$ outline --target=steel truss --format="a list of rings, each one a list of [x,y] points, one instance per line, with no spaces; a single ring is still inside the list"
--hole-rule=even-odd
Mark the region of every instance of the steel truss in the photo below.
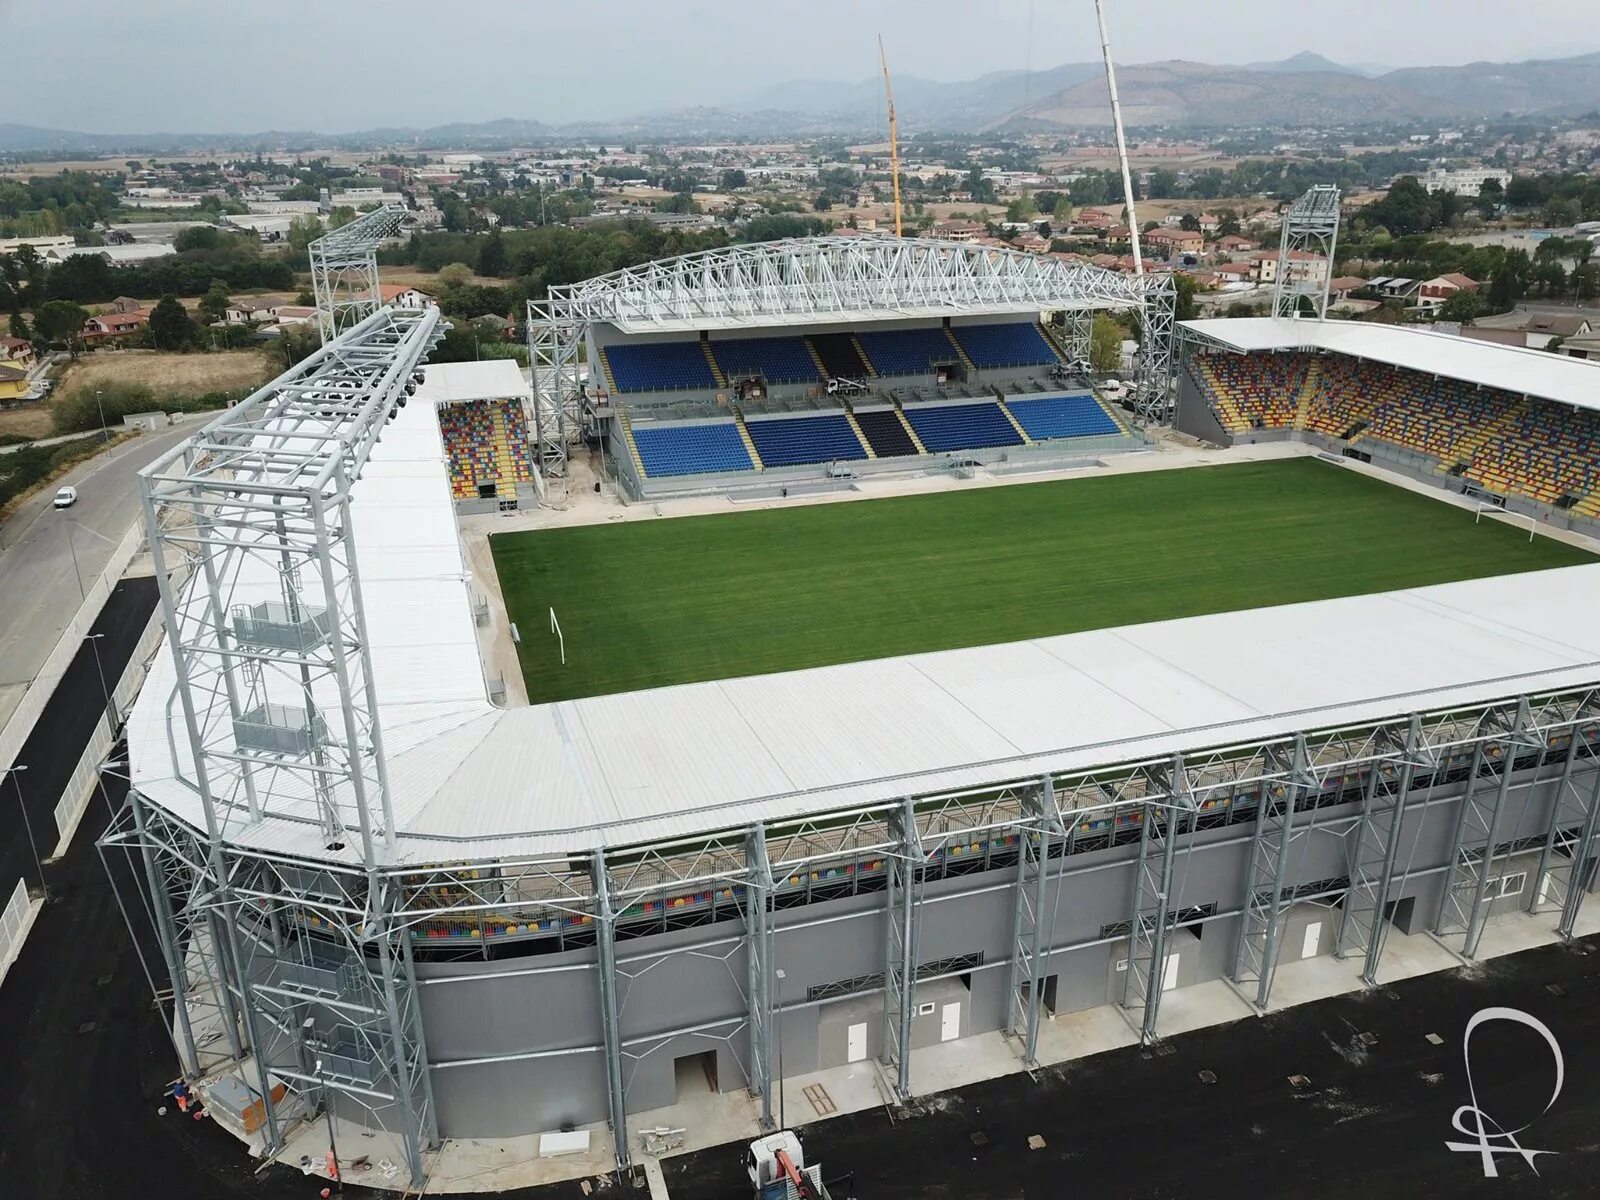
[[[1433,933],[1442,940],[1459,934],[1461,956],[1474,959],[1488,913],[1488,895],[1496,859],[1505,852],[1500,845],[1501,818],[1520,751],[1536,751],[1541,763],[1548,747],[1545,740],[1536,738],[1531,731],[1533,720],[1525,697],[1510,707],[1492,710],[1488,719],[1503,735],[1495,741],[1476,744],[1465,791],[1457,816],[1450,858]]]
[[[397,893],[376,868],[395,839],[350,511],[350,492],[385,425],[415,387],[414,371],[438,335],[438,312],[379,309],[141,472],[141,492],[176,680],[173,696],[182,714],[169,725],[171,762],[200,802],[204,835],[181,834],[155,810],[139,816],[159,938],[179,995],[193,995],[184,978],[192,965],[205,980],[235,1063],[250,1059],[264,1101],[268,1150],[279,1149],[283,1130],[270,1098],[267,1073],[364,1106],[383,1108],[401,1136],[414,1179],[421,1180],[421,1148],[435,1141],[408,940],[390,922]],[[317,827],[332,861],[361,867],[353,882],[340,876],[337,894],[318,891],[331,869],[280,871],[267,858],[235,855],[229,839],[270,817]],[[312,990],[283,976],[312,969],[311,956],[335,985]],[[198,1046],[184,1045],[184,1067],[200,1070]],[[311,1074],[314,1057],[330,1064],[320,1076]]]
[[[1563,941],[1570,941],[1581,897],[1589,884],[1588,871],[1595,849],[1596,822],[1600,815],[1600,761],[1600,723],[1590,722],[1574,727],[1552,803],[1534,884],[1529,890],[1527,910],[1531,915],[1552,904],[1561,912],[1557,930]],[[1586,788],[1574,780],[1575,768],[1586,764],[1593,772],[1593,780]]]
[[[1176,927],[1179,915],[1173,881],[1177,844],[1184,829],[1182,823],[1191,809],[1183,761],[1180,756],[1169,764],[1151,765],[1149,780],[1178,803],[1167,807],[1147,800],[1142,808],[1129,929],[1129,954],[1124,982],[1123,1008],[1140,1010],[1140,1039],[1146,1045],[1158,1039],[1158,1020],[1172,930]]]
[[[1045,943],[1047,926],[1053,926],[1055,911],[1059,904],[1060,876],[1054,905],[1047,901],[1047,875],[1053,840],[1059,853],[1066,848],[1063,843],[1076,820],[1063,824],[1054,803],[1054,781],[1047,777],[1036,788],[1023,792],[1023,808],[1029,819],[1019,830],[1012,933],[1012,949],[1007,992],[1006,1034],[1020,1040],[1022,1062],[1030,1069],[1037,1067],[1037,1045],[1049,959]]]
[[[586,413],[579,354],[592,325],[603,322],[629,334],[745,327],[806,326],[833,323],[1066,310],[1070,319],[1068,349],[1088,359],[1088,315],[1099,309],[1141,310],[1143,325],[1136,409],[1153,420],[1164,417],[1172,387],[1175,287],[1167,275],[1135,277],[1012,250],[930,240],[821,237],[723,247],[631,267],[575,284],[552,287],[545,303],[529,302],[527,339],[533,369],[535,434],[542,466],[552,478],[563,473],[570,449],[594,414]]]
[[[407,212],[403,204],[389,204],[374,210],[312,242],[308,248],[319,332],[325,344],[363,321],[382,306],[376,253],[378,246],[396,233]]]
[[[884,1033],[881,1062],[892,1075],[890,1083],[899,1102],[910,1100],[911,1033],[916,1006],[915,995],[921,888],[923,877],[924,853],[919,835],[914,801],[908,799],[888,813],[889,834],[895,844],[886,861],[887,881],[885,911]]]
[[[1342,910],[1335,946],[1335,956],[1344,959],[1359,953],[1363,961],[1361,977],[1370,987],[1377,984],[1377,970],[1388,925],[1385,919],[1408,798],[1418,770],[1432,774],[1438,767],[1437,757],[1425,751],[1420,718],[1413,718],[1401,741],[1388,741],[1396,756],[1393,761],[1375,760],[1368,769],[1359,819],[1351,835],[1348,850],[1350,884]],[[1390,739],[1399,731],[1387,731]]]
[[[1295,819],[1303,797],[1319,783],[1309,768],[1309,752],[1303,735],[1296,738],[1285,761],[1281,762],[1284,780],[1271,782],[1263,791],[1247,863],[1245,900],[1231,977],[1238,984],[1258,983],[1255,1004],[1264,1010],[1267,1006],[1278,955],[1279,922],[1289,897],[1286,885],[1290,852],[1295,839],[1303,834],[1295,832]]]
[[[107,840],[143,850],[174,916],[162,918],[181,1057],[236,1060],[261,1044],[274,1075],[299,1078],[289,1037],[301,998],[351,1023],[351,1034],[318,1026],[319,1037],[362,1047],[375,1087],[349,1076],[332,1082],[343,1100],[365,1104],[373,1122],[399,1128],[408,1073],[419,1147],[431,1134],[425,1051],[411,998],[409,953],[439,921],[482,926],[509,920],[561,939],[568,948],[594,946],[604,1034],[604,1068],[619,1167],[628,1165],[627,1066],[678,1034],[713,1037],[743,1049],[749,1089],[770,1107],[775,966],[782,951],[773,909],[841,894],[826,887],[876,887],[884,892],[884,1061],[899,1096],[912,1094],[909,1030],[916,981],[932,966],[918,961],[918,914],[925,881],[957,870],[1011,868],[1016,882],[1007,1026],[1027,1048],[1038,1027],[1061,879],[1071,853],[1139,841],[1138,877],[1128,930],[1133,952],[1124,1003],[1140,1010],[1141,1039],[1156,1039],[1162,981],[1173,931],[1186,922],[1176,871],[1179,840],[1195,830],[1263,817],[1282,832],[1289,809],[1360,806],[1368,850],[1350,888],[1367,914],[1384,911],[1379,887],[1395,877],[1394,848],[1401,792],[1462,780],[1475,758],[1532,767],[1556,749],[1575,764],[1566,778],[1582,787],[1581,770],[1600,767],[1597,688],[1581,688],[1193,752],[816,814],[574,859],[563,855],[418,866],[290,863],[230,845],[213,856],[214,838],[141,801]],[[618,962],[615,939],[683,895],[717,897],[718,913],[742,930],[724,965],[743,984],[746,1012],[708,1027],[628,1037],[625,986],[639,971]],[[1364,948],[1374,973],[1381,950],[1381,920],[1354,916],[1345,948]],[[325,997],[309,990],[329,961],[321,939],[347,948]],[[1581,813],[1571,804],[1556,824],[1574,844],[1594,836],[1594,806],[1581,810],[1588,831],[1569,832]],[[389,1005],[379,941],[388,940],[395,1004]],[[1258,935],[1272,917],[1270,883],[1255,916]],[[370,985],[347,978],[355,946]],[[1570,926],[1583,887],[1576,887],[1562,918]],[[236,954],[226,944],[230,913],[241,944]],[[349,1003],[358,995],[383,995],[383,1002]],[[1282,847],[1269,828],[1262,847]],[[1392,817],[1381,810],[1396,792]]]
[[[533,382],[533,415],[537,462],[547,479],[565,478],[570,447],[586,432],[585,395],[580,365],[587,325],[557,314],[553,305],[528,302],[526,332]]]
[[[1272,315],[1276,317],[1300,317],[1302,297],[1310,301],[1313,317],[1325,319],[1340,221],[1340,191],[1335,185],[1315,185],[1290,205],[1283,217],[1281,242],[1274,283]],[[1316,253],[1326,260],[1320,284],[1296,277],[1291,268],[1296,253]]]

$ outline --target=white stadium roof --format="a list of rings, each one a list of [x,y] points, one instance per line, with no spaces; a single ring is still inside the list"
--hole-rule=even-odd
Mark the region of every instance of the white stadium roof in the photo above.
[[[396,865],[524,855],[556,855],[698,835],[755,822],[1231,744],[1594,682],[1600,678],[1600,628],[1590,619],[1600,598],[1600,564],[1392,593],[1201,617],[982,647],[506,709],[488,701],[472,612],[472,590],[454,518],[435,405],[439,400],[503,394],[500,363],[427,369],[427,384],[389,426],[355,489],[353,505],[372,659],[398,836]],[[203,824],[185,739],[173,732],[171,659],[160,654],[128,724],[134,784],[146,798],[196,826]],[[316,826],[271,816],[253,825],[230,825],[229,839],[262,851],[328,858]],[[239,599],[272,598],[278,583],[269,563],[241,579]]]
[[[1497,344],[1426,330],[1358,322],[1261,317],[1200,319],[1178,322],[1182,329],[1213,343],[1240,352],[1298,350],[1330,351],[1587,409],[1600,409],[1600,365],[1564,355]]]

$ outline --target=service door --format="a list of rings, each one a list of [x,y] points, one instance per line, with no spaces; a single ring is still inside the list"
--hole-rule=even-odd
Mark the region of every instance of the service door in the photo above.
[[[958,1039],[960,1035],[961,1015],[961,1006],[960,1001],[946,1003],[942,1006],[941,1015],[941,1042]]]
[[[1311,922],[1306,927],[1304,932],[1301,958],[1313,957],[1317,954],[1322,926],[1321,922]]]
[[[1181,956],[1175,953],[1168,956],[1165,963],[1162,987],[1163,992],[1177,986]]]
[[[847,1062],[853,1063],[865,1060],[867,1056],[867,1026],[865,1022],[850,1024],[847,1028]]]

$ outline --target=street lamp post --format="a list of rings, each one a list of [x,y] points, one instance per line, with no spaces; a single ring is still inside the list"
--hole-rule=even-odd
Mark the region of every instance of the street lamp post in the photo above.
[[[20,783],[20,774],[29,769],[26,765],[10,767],[0,775],[8,774],[13,776],[13,783],[27,838],[39,878],[43,899],[48,901],[50,896],[31,821],[24,799]]]
[[[96,389],[95,394],[102,431],[103,442],[109,442],[109,433],[103,408],[102,397],[102,390]]]
[[[69,520],[69,549],[74,568],[75,576],[80,592],[80,602],[86,601],[86,590],[84,586],[78,561],[76,557],[74,533],[77,525],[75,521]]]
[[[105,633],[88,634],[85,640],[89,642],[92,648],[102,691],[108,725],[108,731],[114,735],[116,730],[116,716],[104,674],[102,660],[98,650],[98,641],[105,637]]]

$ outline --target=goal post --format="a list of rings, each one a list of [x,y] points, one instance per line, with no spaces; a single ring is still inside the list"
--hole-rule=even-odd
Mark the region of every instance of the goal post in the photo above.
[[[1528,528],[1528,539],[1531,544],[1535,536],[1537,525],[1537,519],[1529,514],[1509,512],[1502,505],[1479,501],[1476,506],[1475,524],[1480,524],[1482,517],[1486,512],[1495,517],[1515,521],[1526,521]]]
[[[561,665],[565,666],[566,662],[564,643],[564,636],[554,608],[550,607],[549,611],[550,631],[558,637]]]

